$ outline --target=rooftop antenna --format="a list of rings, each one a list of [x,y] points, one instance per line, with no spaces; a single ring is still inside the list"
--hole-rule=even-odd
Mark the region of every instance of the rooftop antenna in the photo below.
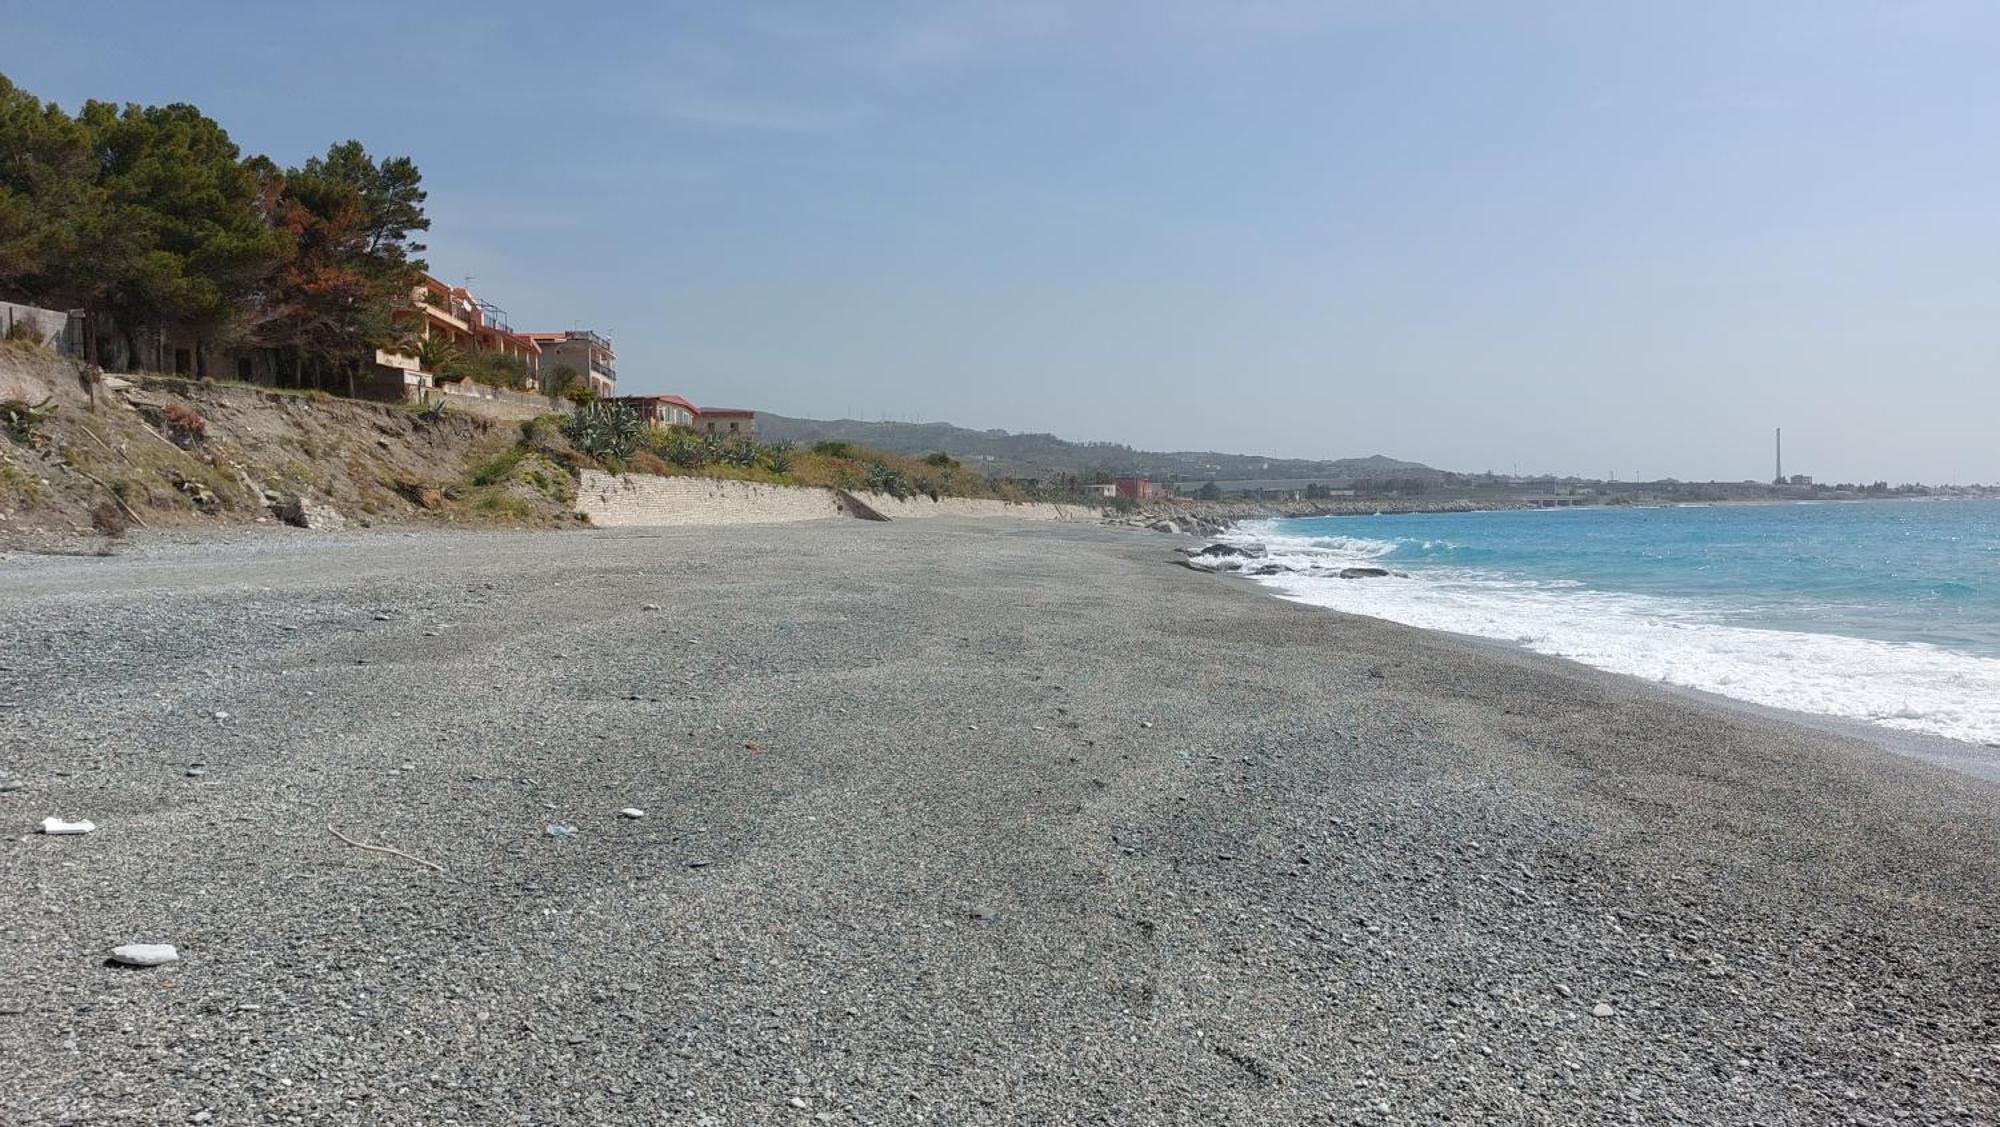
[[[1775,471],[1774,484],[1782,485],[1785,480],[1782,465],[1782,429],[1777,427],[1774,431],[1774,443]]]

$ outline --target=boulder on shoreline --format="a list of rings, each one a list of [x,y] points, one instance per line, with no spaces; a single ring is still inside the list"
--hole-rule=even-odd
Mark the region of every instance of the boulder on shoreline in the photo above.
[[[1212,543],[1190,554],[1194,556],[1212,558],[1242,558],[1261,559],[1268,555],[1267,549],[1262,544],[1238,545],[1226,543]]]
[[[1338,574],[1339,579],[1357,579],[1387,577],[1393,574],[1387,569],[1369,566],[1344,567]]]

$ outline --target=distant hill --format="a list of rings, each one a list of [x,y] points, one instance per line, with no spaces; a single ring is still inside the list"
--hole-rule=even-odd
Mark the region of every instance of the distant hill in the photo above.
[[[1156,480],[1221,481],[1260,479],[1310,480],[1336,487],[1357,480],[1412,479],[1435,481],[1443,472],[1423,464],[1380,456],[1326,460],[1289,459],[1213,452],[1151,452],[1112,443],[1068,441],[1046,433],[1016,434],[1003,430],[974,430],[943,423],[870,422],[855,420],[814,420],[759,413],[759,434],[765,441],[804,444],[828,440],[844,440],[894,453],[919,454],[942,450],[991,476],[1049,479],[1066,475],[1083,477],[1097,472],[1148,475]]]

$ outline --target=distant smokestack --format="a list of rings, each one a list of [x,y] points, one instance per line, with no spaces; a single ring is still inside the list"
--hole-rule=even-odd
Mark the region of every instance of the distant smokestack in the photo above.
[[[1782,485],[1785,481],[1782,464],[1782,428],[1775,428],[1774,434],[1775,472],[1774,484]]]

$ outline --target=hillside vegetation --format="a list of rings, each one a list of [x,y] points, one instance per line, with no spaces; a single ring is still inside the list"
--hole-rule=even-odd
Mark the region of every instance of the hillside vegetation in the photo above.
[[[652,427],[621,406],[598,405],[569,416],[544,416],[521,425],[521,440],[504,458],[540,457],[575,470],[590,468],[619,473],[704,477],[882,493],[904,500],[915,496],[981,498],[1018,501],[1042,498],[1040,489],[994,480],[969,468],[943,451],[929,451],[919,458],[840,440],[823,440],[804,447],[700,434],[681,427]]]
[[[809,444],[824,441],[844,441],[902,455],[943,450],[990,476],[1045,479],[1075,478],[1085,480],[1097,475],[1142,474],[1158,479],[1196,481],[1271,478],[1313,479],[1332,486],[1358,481],[1392,479],[1439,480],[1443,472],[1426,465],[1382,456],[1328,460],[1287,459],[1214,452],[1154,452],[1113,443],[1068,441],[1046,433],[1015,434],[1004,430],[974,430],[943,423],[871,422],[856,420],[818,420],[759,414],[759,428],[769,441]]]
[[[193,530],[299,519],[308,510],[318,524],[457,523],[555,525],[574,522],[574,477],[560,467],[519,461],[496,474],[488,463],[517,442],[517,428],[472,416],[243,385],[160,377],[105,379],[86,367],[37,349],[0,344],[0,548],[63,548],[81,539],[120,536],[132,528]]]

